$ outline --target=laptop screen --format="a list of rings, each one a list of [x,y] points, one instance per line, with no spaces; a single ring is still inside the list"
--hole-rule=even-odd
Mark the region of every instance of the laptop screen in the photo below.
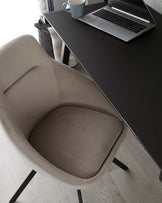
[[[120,10],[118,11],[123,11],[136,16],[147,20],[153,23],[154,22],[151,16],[151,15],[145,5],[143,1],[144,0],[108,0],[108,5],[113,8]]]

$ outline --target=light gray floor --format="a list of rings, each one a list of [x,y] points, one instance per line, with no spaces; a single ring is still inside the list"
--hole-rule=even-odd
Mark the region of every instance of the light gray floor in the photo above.
[[[122,144],[118,152],[116,157],[118,158],[130,167],[130,171],[128,173],[123,171],[112,163],[104,177],[96,184],[82,191],[83,195],[84,203],[154,203],[158,203],[162,202],[162,184],[158,178],[160,170],[148,155],[133,135],[129,133]],[[40,174],[36,174],[36,175],[22,194],[16,203],[77,203],[77,195],[75,190],[64,185],[52,179],[52,180]],[[0,133],[0,161],[1,165],[0,170],[0,203],[7,203],[17,188],[31,170],[28,166],[26,166],[15,157],[13,152],[10,148],[5,138]]]

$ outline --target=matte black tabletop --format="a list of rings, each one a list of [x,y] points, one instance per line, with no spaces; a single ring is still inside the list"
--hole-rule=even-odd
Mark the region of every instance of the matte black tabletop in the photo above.
[[[143,144],[161,169],[162,169],[162,100],[162,16],[153,10],[151,8],[151,11],[158,25],[153,29],[128,43],[122,41],[110,35],[96,29],[79,21],[72,19],[69,13],[63,11],[47,13],[45,16],[48,21],[64,41],[69,49],[73,52],[79,61],[92,77],[123,118],[128,125]],[[86,13],[95,9],[100,5],[93,5],[86,8]],[[100,4],[102,7],[104,4]]]

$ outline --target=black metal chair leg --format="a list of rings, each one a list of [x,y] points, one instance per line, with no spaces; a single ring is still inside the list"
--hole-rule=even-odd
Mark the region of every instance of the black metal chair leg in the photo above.
[[[79,203],[83,203],[82,197],[81,190],[77,190],[78,197]]]
[[[32,170],[25,180],[24,181],[20,186],[14,195],[9,202],[10,203],[14,203],[20,195],[22,192],[26,187],[31,180],[34,176],[36,173],[36,171]]]
[[[115,158],[114,157],[113,163],[117,165],[119,167],[124,170],[128,170],[129,168],[117,159]]]
[[[159,178],[162,183],[162,171],[161,169]]]

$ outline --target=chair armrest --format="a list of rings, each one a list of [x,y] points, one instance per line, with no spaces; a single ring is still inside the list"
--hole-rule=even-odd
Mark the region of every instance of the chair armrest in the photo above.
[[[102,110],[112,114],[115,116],[119,117],[119,116],[115,110],[110,102],[105,97],[101,91],[94,82],[81,74],[79,72],[67,67],[67,66],[54,62],[54,70],[56,75],[58,87],[59,96],[59,100],[62,105],[66,104],[83,105]]]

